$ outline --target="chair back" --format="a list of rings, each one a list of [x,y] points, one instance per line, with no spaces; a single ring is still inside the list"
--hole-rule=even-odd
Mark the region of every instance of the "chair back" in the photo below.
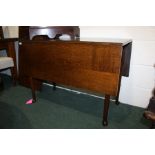
[[[19,29],[19,37],[20,41],[25,40],[31,40],[36,39],[36,35],[37,36],[40,36],[38,37],[37,38],[42,39],[43,37],[43,40],[52,39],[57,39],[57,37],[62,36],[60,35],[66,34],[70,36],[71,38],[71,40],[73,40],[80,37],[80,30],[78,26],[48,26],[44,27],[40,26],[20,26]]]

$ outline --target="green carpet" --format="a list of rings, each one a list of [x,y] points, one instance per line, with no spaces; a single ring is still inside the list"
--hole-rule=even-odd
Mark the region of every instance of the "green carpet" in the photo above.
[[[71,129],[132,129],[142,129],[149,128],[149,122],[142,117],[144,110],[143,108],[136,107],[124,104],[115,105],[115,103],[111,101],[109,112],[109,126],[105,127],[101,125],[102,119],[103,101],[104,100],[83,94],[79,94],[60,89],[53,91],[51,87],[44,85],[41,92],[37,92],[37,102],[31,105],[26,105],[25,101],[31,98],[31,90],[22,86],[18,85],[14,87],[11,82],[10,77],[3,75],[4,86],[5,86],[4,90],[0,92],[0,128],[5,129]]]

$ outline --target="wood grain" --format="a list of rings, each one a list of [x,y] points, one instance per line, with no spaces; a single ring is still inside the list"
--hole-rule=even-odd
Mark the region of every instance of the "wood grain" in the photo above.
[[[52,81],[58,83],[90,90],[108,94],[115,96],[117,94],[119,78],[121,62],[121,45],[108,45],[104,44],[100,45],[79,42],[71,41],[67,42],[57,41],[52,41],[50,42],[24,42],[20,49],[22,53],[22,57],[21,58],[23,62],[21,67],[24,75],[28,75],[28,74],[37,79]]]

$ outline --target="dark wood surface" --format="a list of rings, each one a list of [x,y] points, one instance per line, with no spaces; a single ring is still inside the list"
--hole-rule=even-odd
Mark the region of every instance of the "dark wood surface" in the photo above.
[[[20,47],[20,52],[23,54],[19,56],[22,62],[20,65],[20,73],[22,70],[22,74],[26,75],[30,74],[33,77],[37,79],[45,79],[49,81],[54,81],[57,83],[83,88],[90,90],[94,90],[98,92],[103,92],[115,96],[117,92],[118,88],[118,84],[120,71],[121,61],[121,55],[122,45],[102,45],[94,43],[88,43],[77,41],[44,41],[40,42],[32,41],[28,42],[24,41]],[[26,64],[27,61],[29,65]]]
[[[122,61],[121,67],[122,65],[121,70],[121,75],[127,77],[129,76],[130,64],[131,55],[132,47],[132,42],[129,43],[124,46],[123,46]]]
[[[68,34],[71,38],[73,41],[77,36],[78,38],[80,34],[79,31],[79,27],[77,26],[52,26],[44,27],[32,26],[29,28],[30,40],[33,40],[33,37],[39,34],[42,35],[47,35],[50,39],[51,37],[51,39],[56,37],[57,35]]]
[[[57,41],[53,40],[51,41],[23,41],[20,46],[19,61],[20,66],[19,67],[20,75],[28,77],[32,89],[33,99],[36,100],[34,91],[35,91],[34,81],[41,80],[56,82],[56,83],[74,87],[81,88],[84,90],[89,90],[93,92],[97,92],[105,94],[105,103],[103,117],[103,124],[107,126],[108,122],[107,119],[109,106],[110,96],[118,96],[120,88],[121,77],[125,71],[122,71],[122,67],[125,63],[124,61],[124,57],[128,56],[129,60],[127,61],[130,62],[131,46],[131,42],[124,44],[124,43],[89,41],[71,40],[73,41]],[[129,70],[129,66],[126,66],[127,70],[127,77]],[[130,50],[126,49],[128,46]],[[125,53],[123,54],[125,48]]]
[[[4,38],[2,26],[0,26],[0,39],[3,39]]]
[[[80,30],[78,26],[48,26],[44,27],[38,26],[19,26],[19,40],[20,42],[28,40],[56,40],[60,39],[57,37],[60,36],[64,34],[68,34],[71,38],[71,40],[75,40],[75,39],[80,37]],[[29,77],[28,77],[21,72],[23,71],[20,71],[19,78],[19,82],[22,86],[23,85],[27,87],[30,87],[30,82]],[[34,85],[35,89],[41,90],[39,89],[41,89],[42,82],[38,80],[32,80],[34,81]],[[24,63],[19,60],[19,65],[21,65]],[[51,82],[54,84],[54,90],[56,85],[56,83],[55,82]]]
[[[79,38],[80,36],[80,30],[78,26],[48,26],[44,27],[38,26],[19,26],[19,38],[21,41],[26,40],[33,40],[34,37],[40,35],[48,36],[51,39],[55,39],[56,35],[66,34],[70,35],[72,40],[76,38],[75,37]]]

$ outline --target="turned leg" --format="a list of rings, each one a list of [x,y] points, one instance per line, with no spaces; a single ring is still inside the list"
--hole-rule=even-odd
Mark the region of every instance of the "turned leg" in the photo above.
[[[108,119],[107,121],[108,115],[108,113],[110,101],[110,95],[105,95],[104,106],[103,116],[103,120],[102,124],[105,126],[109,125],[108,124]]]
[[[116,105],[119,105],[119,99],[118,101],[119,97],[119,93],[116,97],[115,102]]]
[[[56,84],[57,83],[53,82],[53,90],[56,90]]]
[[[32,77],[28,78],[30,79],[30,83],[32,94],[33,103],[34,102],[36,102],[36,98],[34,85],[33,78]]]

